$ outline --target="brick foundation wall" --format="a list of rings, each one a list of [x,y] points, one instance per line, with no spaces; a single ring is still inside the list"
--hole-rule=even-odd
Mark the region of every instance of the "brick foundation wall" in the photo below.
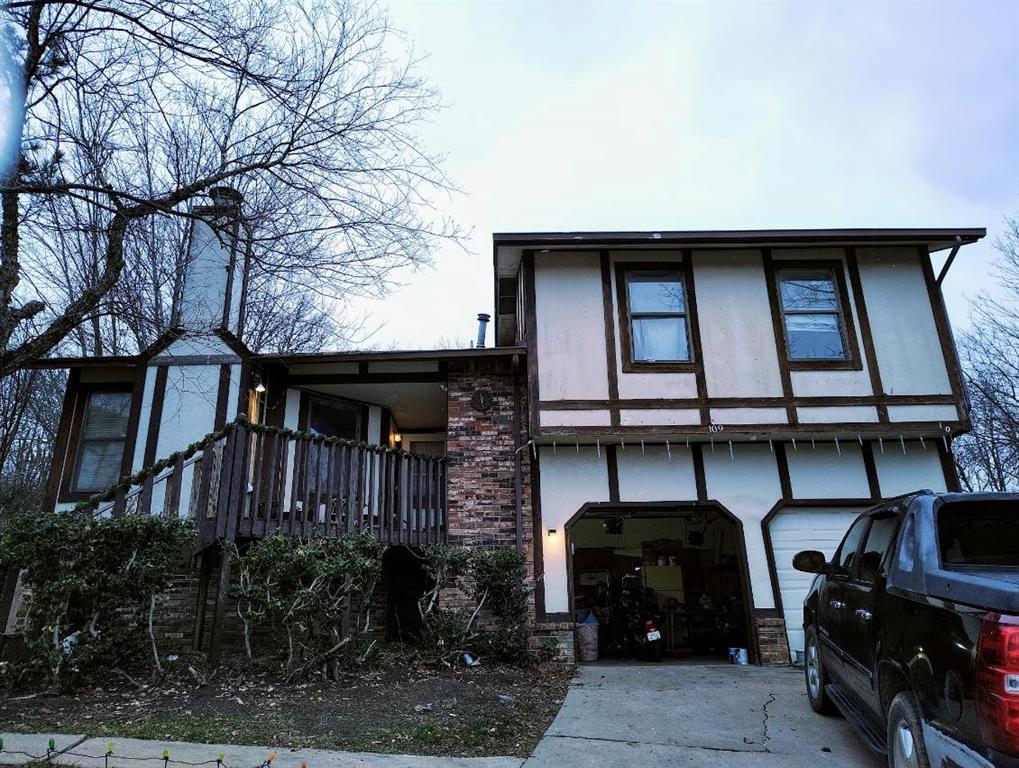
[[[159,600],[154,618],[154,631],[161,654],[189,652],[193,649],[195,622],[200,582],[199,569],[196,567],[174,577],[172,586]],[[243,624],[237,613],[236,598],[227,597],[223,652],[227,655],[243,652]],[[386,627],[386,589],[380,582],[375,589],[370,609],[369,635],[383,639]],[[214,562],[210,576],[209,590],[205,610],[205,625],[202,650],[208,650],[215,613],[215,595],[219,577],[218,562]],[[266,628],[252,636],[252,644],[255,649],[277,646],[286,641]],[[366,613],[362,605],[354,605],[351,618],[363,626]]]
[[[760,656],[760,663],[764,665],[790,664],[790,655],[784,618],[776,616],[755,616],[754,622]]]
[[[532,638],[532,647],[538,648],[550,639],[555,642],[557,649],[557,654],[553,661],[560,663],[572,664],[576,662],[574,622],[539,622],[535,626]]]

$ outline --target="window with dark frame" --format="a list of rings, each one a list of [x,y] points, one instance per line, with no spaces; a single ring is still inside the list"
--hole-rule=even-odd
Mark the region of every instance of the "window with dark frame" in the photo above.
[[[104,491],[120,479],[132,399],[131,391],[93,391],[88,394],[78,443],[70,490],[76,493]]]
[[[360,427],[361,409],[358,405],[340,400],[322,397],[311,397],[309,403],[308,430],[314,434],[353,440],[360,439]]]
[[[625,271],[627,320],[629,328],[631,363],[687,363],[691,361],[689,334],[688,309],[682,271],[678,269],[646,270],[642,269],[629,269]]]
[[[355,403],[326,396],[310,396],[308,400],[308,408],[306,429],[313,434],[356,441],[361,439],[362,407]],[[305,482],[308,491],[317,491],[320,485],[324,485],[328,477],[329,468],[328,463],[329,453],[322,443],[313,442],[308,445],[309,457],[309,468],[318,463],[318,471],[309,471]]]
[[[779,300],[789,361],[846,361],[851,359],[847,338],[846,320],[843,316],[843,306],[836,277],[832,267],[813,268],[790,268],[777,270]]]

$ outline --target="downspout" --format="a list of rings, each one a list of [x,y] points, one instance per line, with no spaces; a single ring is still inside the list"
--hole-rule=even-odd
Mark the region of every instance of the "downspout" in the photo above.
[[[523,551],[522,473],[521,414],[521,392],[519,378],[519,370],[520,366],[519,355],[512,355],[512,367],[514,400],[513,421],[514,455],[514,472],[516,531],[516,547],[518,551]]]

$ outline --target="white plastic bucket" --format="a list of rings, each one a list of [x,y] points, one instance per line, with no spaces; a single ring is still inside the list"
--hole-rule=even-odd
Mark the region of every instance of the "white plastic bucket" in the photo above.
[[[748,650],[745,648],[738,648],[734,647],[729,649],[729,655],[730,663],[738,665],[748,665],[749,661]]]

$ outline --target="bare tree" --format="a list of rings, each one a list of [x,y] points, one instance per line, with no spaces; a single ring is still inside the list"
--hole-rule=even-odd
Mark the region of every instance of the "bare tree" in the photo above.
[[[1006,219],[1006,231],[996,244],[1001,256],[997,264],[996,276],[1002,289],[1000,299],[982,293],[972,304],[972,330],[959,340],[971,406],[972,432],[956,441],[955,452],[962,482],[968,490],[1009,491],[1019,489],[1019,217]]]
[[[32,508],[41,501],[41,491],[49,471],[52,445],[61,411],[61,396],[65,374],[59,371],[26,369],[0,380],[0,412],[5,415],[0,421],[0,516],[11,510]]]
[[[421,148],[414,129],[437,105],[435,93],[413,74],[413,58],[390,59],[392,35],[384,14],[350,0],[101,0],[95,3],[14,0],[6,6],[13,23],[6,34],[22,66],[25,112],[19,162],[0,182],[3,218],[0,245],[0,378],[71,338],[83,352],[120,352],[125,338],[138,348],[171,322],[179,285],[182,234],[194,203],[214,186],[231,185],[244,194],[254,263],[252,284],[269,302],[288,286],[306,297],[295,305],[317,320],[332,302],[354,293],[380,293],[394,268],[427,260],[437,238],[458,238],[456,227],[432,213],[432,197],[450,188],[435,159]]]

